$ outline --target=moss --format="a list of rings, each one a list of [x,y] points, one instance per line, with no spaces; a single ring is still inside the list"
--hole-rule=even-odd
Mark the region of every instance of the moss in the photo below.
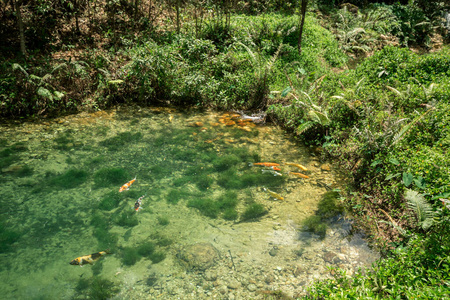
[[[242,160],[238,157],[234,155],[224,155],[226,156],[219,157],[212,162],[216,171],[221,172],[229,169],[229,168],[241,163],[242,163]]]
[[[252,161],[261,161],[260,155],[258,153],[254,152],[249,152],[247,148],[245,147],[231,147],[233,148],[228,148],[225,153],[228,155],[232,155],[233,156],[238,157],[240,163],[244,163],[244,165],[249,162]]]
[[[317,235],[321,238],[323,239],[325,237],[327,228],[327,224],[323,221],[321,217],[317,215],[313,215],[304,220],[302,224],[303,224],[303,230]]]
[[[320,216],[321,218],[326,219],[334,217],[343,213],[344,210],[342,206],[338,205],[339,193],[335,191],[329,191],[324,194],[319,202],[318,207],[316,214]]]
[[[228,208],[226,209],[225,209],[222,215],[222,218],[229,221],[237,220],[238,216],[238,212],[233,208]]]
[[[98,144],[105,147],[110,151],[117,151],[124,147],[125,146],[131,143],[133,143],[142,139],[142,133],[138,132],[134,133],[130,131],[128,132],[124,132],[120,133],[113,137],[106,139]]]
[[[202,214],[211,218],[217,218],[218,215],[220,211],[217,203],[214,201],[208,198],[197,198],[189,200],[189,201],[187,205],[189,207],[197,208],[200,212]]]
[[[137,249],[138,254],[144,257],[150,257],[154,252],[156,246],[155,243],[148,241],[150,242],[146,242],[140,245],[139,246]]]
[[[93,168],[97,166],[102,165],[106,162],[108,161],[108,159],[107,157],[103,155],[99,155],[91,159],[86,162],[86,166]]]
[[[234,191],[227,191],[226,193],[218,197],[217,201],[218,203],[218,207],[222,210],[236,207],[239,201],[238,198],[238,194]]]
[[[83,277],[79,278],[76,286],[76,290],[79,291],[83,291],[89,288],[90,282],[90,280],[86,278],[81,278]]]
[[[223,172],[219,173],[217,180],[217,184],[226,189],[239,189],[243,187],[243,185],[240,179],[237,174],[237,170],[235,168],[231,168]]]
[[[189,176],[182,176],[177,178],[172,181],[173,186],[177,187],[184,186],[189,183],[191,182],[192,178]]]
[[[133,265],[138,261],[141,259],[141,255],[139,254],[138,249],[131,247],[127,247],[123,248],[121,253],[122,257],[122,263],[125,265],[129,266]]]
[[[163,164],[160,164],[152,166],[149,169],[148,167],[147,173],[157,180],[162,179],[172,174],[173,173],[173,169],[170,165],[170,163],[167,163],[167,165]]]
[[[120,195],[117,191],[111,191],[102,198],[98,206],[100,210],[105,210],[109,211],[113,209],[118,207],[123,197],[121,193]]]
[[[158,216],[157,219],[159,225],[165,226],[169,224],[170,222],[168,218],[169,217],[162,216]]]
[[[11,155],[10,157],[9,155],[2,158],[0,158],[0,168],[5,168],[9,166],[15,162],[19,160],[19,157],[15,155]]]
[[[109,224],[109,218],[106,217],[103,213],[99,212],[95,212],[91,217],[90,224],[92,226],[95,228],[108,228]]]
[[[31,176],[34,172],[34,171],[31,167],[27,166],[22,166],[24,167],[20,167],[13,171],[12,174],[13,175],[17,177],[26,177]]]
[[[113,297],[119,290],[119,288],[115,286],[114,282],[111,281],[100,277],[96,277],[94,276],[90,281],[89,288],[87,293],[89,297],[89,299],[100,300],[108,299]]]
[[[164,252],[160,251],[156,251],[149,256],[149,257],[152,262],[153,263],[155,264],[160,262],[164,260],[166,258],[166,254]]]
[[[256,219],[261,217],[268,213],[268,212],[265,207],[262,204],[254,203],[248,206],[242,214],[241,217],[240,221],[247,221]]]
[[[18,231],[9,229],[5,223],[1,221],[0,226],[0,253],[6,253],[12,251],[12,244],[16,242],[20,238],[22,234]]]
[[[125,170],[120,168],[103,168],[94,173],[94,182],[96,188],[103,187],[108,187],[116,184],[118,190],[123,184],[131,180],[129,173]]]
[[[199,176],[198,175],[195,179],[196,185],[200,191],[205,191],[210,188],[213,183],[214,183],[214,179],[208,174],[203,174]]]
[[[173,189],[171,190],[170,190],[167,196],[167,202],[171,204],[175,204],[179,202],[182,199],[187,199],[191,197],[192,197],[192,193],[184,189]]]
[[[192,162],[196,161],[197,158],[198,160],[198,150],[189,148],[187,149],[181,149],[174,147],[170,152],[174,159],[183,161],[188,162]]]
[[[139,224],[139,222],[137,216],[134,211],[130,209],[126,211],[117,213],[118,214],[114,214],[112,218],[113,222],[120,226],[127,227],[133,227]]]
[[[69,189],[77,187],[87,181],[89,174],[87,171],[75,169],[69,169],[69,170],[62,174],[50,179],[50,185],[56,188]]]

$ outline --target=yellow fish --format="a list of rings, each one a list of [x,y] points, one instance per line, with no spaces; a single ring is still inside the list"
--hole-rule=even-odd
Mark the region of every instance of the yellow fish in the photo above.
[[[304,166],[300,164],[292,163],[285,163],[285,165],[292,166],[296,167],[302,170],[303,171],[308,171],[308,169]]]
[[[88,255],[83,256],[76,258],[69,263],[72,265],[78,265],[82,266],[86,264],[91,264],[98,260],[103,256],[107,254],[109,254],[109,250],[104,250],[106,251],[103,251],[95,253]]]
[[[283,199],[285,198],[280,195],[268,189],[264,188],[264,190],[268,193],[269,193],[270,196],[278,200],[285,200]]]

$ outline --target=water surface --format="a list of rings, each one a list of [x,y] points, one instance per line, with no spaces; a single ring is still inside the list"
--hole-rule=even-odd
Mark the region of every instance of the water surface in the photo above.
[[[352,233],[351,221],[340,215],[328,228],[324,238],[302,231],[302,222],[316,212],[318,203],[325,193],[341,189],[339,177],[330,164],[322,161],[310,150],[295,143],[281,130],[272,126],[262,126],[229,114],[208,112],[183,113],[175,110],[158,108],[134,109],[120,109],[80,114],[40,123],[2,124],[0,136],[0,166],[1,170],[0,195],[1,246],[0,251],[0,290],[3,299],[97,299],[113,295],[118,299],[212,299],[262,299],[273,291],[280,291],[289,296],[301,296],[312,281],[330,277],[329,267],[342,267],[350,275],[359,268],[370,265],[378,256],[369,249],[361,234]],[[111,252],[94,264],[81,267],[68,264],[72,259],[107,249]],[[263,166],[255,166],[256,161],[280,163],[280,172]],[[119,188],[133,178],[137,178],[127,191],[119,193]],[[143,195],[142,210],[134,211],[135,201]],[[301,164],[309,170],[302,171],[286,162]],[[293,176],[290,172],[303,172],[308,178]]]

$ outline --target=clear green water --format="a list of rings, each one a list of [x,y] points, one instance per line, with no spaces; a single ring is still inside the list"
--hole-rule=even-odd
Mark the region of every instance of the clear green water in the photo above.
[[[0,135],[0,231],[0,291],[3,299],[99,299],[113,296],[117,299],[157,299],[263,298],[270,290],[280,290],[291,296],[302,295],[310,281],[330,277],[328,266],[338,266],[352,272],[373,262],[378,257],[368,247],[359,234],[350,235],[351,223],[343,217],[329,226],[324,239],[301,231],[303,221],[315,213],[319,200],[329,190],[339,188],[339,177],[307,149],[294,143],[279,129],[269,126],[256,126],[252,123],[232,126],[228,116],[218,113],[183,113],[168,109],[119,109],[112,111],[75,115],[48,122],[16,125],[3,123]],[[188,246],[197,243],[209,243],[220,254],[206,270],[196,269],[182,258]],[[81,267],[68,264],[72,259],[107,249],[112,253],[93,264]],[[281,176],[276,176],[267,168],[249,165],[254,162],[276,162],[282,164]],[[300,171],[296,167],[282,165],[286,162],[300,163],[309,169],[307,180],[287,173]],[[119,187],[135,177],[137,178],[129,190],[119,193]],[[136,200],[143,195],[142,208],[137,214],[133,208]],[[285,200],[275,200],[266,190],[279,194]]]

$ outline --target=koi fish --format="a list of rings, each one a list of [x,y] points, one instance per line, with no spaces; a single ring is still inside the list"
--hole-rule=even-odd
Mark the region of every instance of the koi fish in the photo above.
[[[122,186],[119,190],[119,192],[121,192],[125,190],[128,190],[131,185],[135,182],[136,178],[135,176],[135,178],[131,180]]]
[[[142,206],[142,199],[146,196],[144,195],[142,196],[137,200],[136,201],[134,205],[134,208],[137,213],[141,208],[142,210],[141,204]]]
[[[302,165],[301,164],[291,163],[285,163],[285,165],[292,166],[296,167],[302,170],[303,171],[308,171],[308,169]]]
[[[274,166],[270,167],[275,171],[281,171],[281,168]]]
[[[72,265],[78,265],[82,266],[86,264],[92,264],[103,256],[110,253],[108,248],[107,250],[95,253],[88,255],[83,256],[76,258],[69,263]]]
[[[282,174],[272,169],[264,169],[263,168],[262,173],[268,173],[266,172],[270,173],[275,176],[282,176]]]
[[[290,174],[295,175],[302,178],[308,179],[310,177],[306,175],[301,173],[294,172],[290,172]]]
[[[268,194],[269,193],[270,196],[278,200],[285,200],[283,199],[285,198],[280,195],[268,189],[264,188],[264,192],[265,190]]]
[[[253,163],[253,165],[258,166],[272,167],[276,166],[280,166],[281,165],[277,163],[265,162],[262,162],[258,163]]]

